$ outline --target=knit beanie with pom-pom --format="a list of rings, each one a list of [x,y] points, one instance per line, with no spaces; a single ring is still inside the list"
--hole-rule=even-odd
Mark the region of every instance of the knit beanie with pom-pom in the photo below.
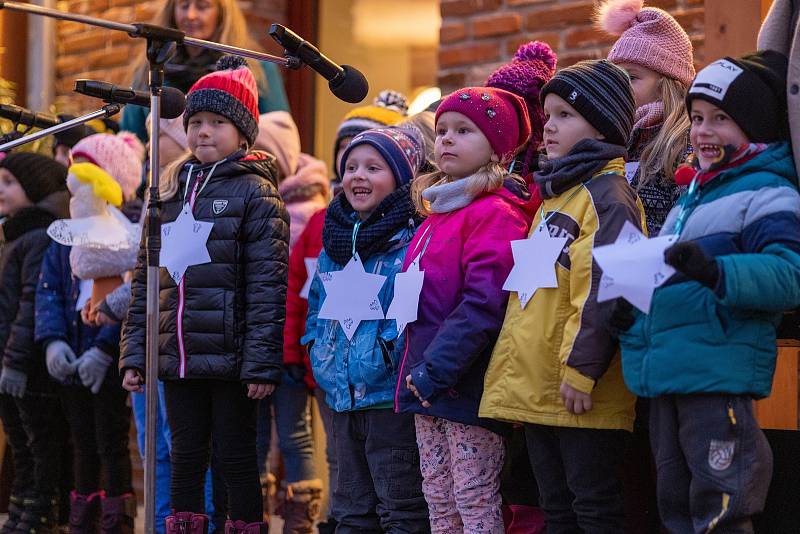
[[[644,66],[667,77],[677,80],[688,88],[695,76],[692,44],[686,32],[670,14],[660,8],[644,7],[644,0],[608,0],[597,7],[595,14],[595,22],[598,28],[618,37],[607,58],[615,64],[628,62]]]
[[[72,149],[72,158],[76,160],[82,158],[106,171],[121,186],[123,199],[127,201],[134,198],[137,189],[141,183],[142,166],[145,153],[144,147],[135,134],[125,131],[115,135],[105,133],[92,135],[79,141]]]

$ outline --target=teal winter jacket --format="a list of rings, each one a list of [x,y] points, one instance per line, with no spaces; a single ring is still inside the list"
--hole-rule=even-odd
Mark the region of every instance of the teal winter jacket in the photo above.
[[[776,326],[782,311],[800,306],[800,199],[795,168],[788,143],[776,143],[740,165],[726,170],[699,188],[696,205],[686,220],[679,241],[695,241],[707,255],[714,257],[720,270],[720,278],[716,288],[710,289],[677,273],[654,293],[649,316],[638,312],[633,327],[620,337],[624,377],[629,388],[639,396],[652,397],[668,394],[718,393],[751,395],[758,398],[770,395],[776,359]],[[673,234],[680,209],[686,199],[684,194],[668,216],[660,235]]]

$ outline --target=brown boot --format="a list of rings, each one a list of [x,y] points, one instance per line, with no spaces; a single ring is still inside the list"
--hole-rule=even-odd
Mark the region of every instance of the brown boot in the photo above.
[[[283,534],[312,534],[314,523],[319,516],[321,505],[321,496],[323,488],[321,479],[314,479],[292,483],[287,486],[286,496],[282,506],[282,516],[284,520]]]
[[[207,534],[209,520],[207,515],[188,512],[177,512],[165,518],[166,534]]]

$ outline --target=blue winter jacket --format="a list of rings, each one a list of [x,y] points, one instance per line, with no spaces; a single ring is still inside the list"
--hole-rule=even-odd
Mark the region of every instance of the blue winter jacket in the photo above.
[[[35,311],[35,340],[44,347],[54,340],[63,340],[67,342],[78,357],[89,348],[96,347],[117,360],[119,353],[120,325],[111,326],[91,327],[84,324],[76,307],[80,288],[80,280],[72,274],[69,258],[71,248],[52,241],[45,253],[39,281],[36,292]]]
[[[668,394],[717,393],[740,394],[764,397],[769,395],[776,361],[776,327],[782,311],[800,306],[800,196],[797,189],[797,178],[789,143],[775,143],[750,160],[723,172],[700,188],[697,205],[686,220],[679,241],[695,241],[705,253],[715,258],[720,271],[720,281],[712,290],[677,273],[654,293],[649,316],[638,312],[634,326],[620,338],[624,376],[627,386],[639,396],[651,397]],[[677,216],[685,194],[668,216],[660,235],[674,234]]]
[[[399,337],[395,320],[376,320],[362,321],[349,342],[338,321],[322,319],[317,317],[326,295],[319,273],[339,271],[345,267],[334,262],[323,250],[318,259],[317,272],[310,288],[308,300],[309,308],[306,324],[306,333],[301,341],[304,345],[313,341],[310,357],[315,380],[326,393],[326,401],[331,408],[339,412],[377,407],[391,408],[395,393],[399,365],[405,345],[404,334]],[[364,262],[365,272],[387,276],[378,295],[385,315],[389,307],[394,293],[394,276],[401,271],[406,252],[415,231],[405,228],[391,238],[399,244],[386,252],[367,258]]]

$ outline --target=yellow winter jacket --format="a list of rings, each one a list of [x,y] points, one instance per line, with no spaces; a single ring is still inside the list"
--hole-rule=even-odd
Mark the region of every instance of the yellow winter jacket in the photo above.
[[[532,224],[531,233],[539,226],[543,215],[553,213],[547,222],[551,237],[569,237],[564,250],[556,264],[558,287],[537,290],[523,311],[516,293],[511,293],[502,329],[485,376],[485,387],[479,413],[480,417],[553,426],[632,430],[635,398],[624,385],[618,346],[610,337],[596,299],[601,272],[592,255],[592,247],[613,243],[626,220],[641,228],[645,228],[643,207],[624,177],[624,161],[616,158],[587,182],[575,186],[556,197],[545,199]],[[573,416],[564,406],[559,391],[562,382],[591,395],[593,407],[588,413]]]

